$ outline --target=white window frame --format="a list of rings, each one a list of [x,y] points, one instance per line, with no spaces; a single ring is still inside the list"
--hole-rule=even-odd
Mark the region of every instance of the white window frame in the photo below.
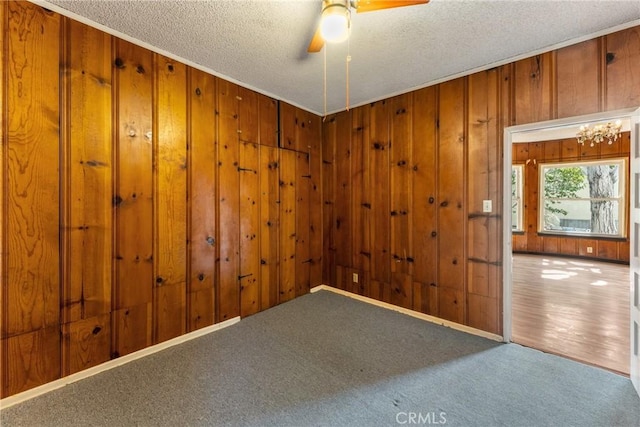
[[[512,191],[512,213],[514,208],[517,209],[516,221],[512,223],[512,232],[524,232],[524,212],[523,205],[524,183],[524,164],[514,164],[512,167],[512,173],[516,171],[516,183],[515,181],[516,188],[515,195],[512,189]],[[513,208],[513,204],[517,205]]]
[[[625,158],[609,158],[605,159],[554,163],[539,163],[539,175],[538,190],[539,195],[538,214],[538,233],[544,234],[563,235],[606,238],[614,239],[627,237],[627,190],[628,160]],[[619,185],[619,198],[608,198],[602,200],[610,200],[618,202],[618,235],[576,231],[548,230],[544,229],[545,200],[544,191],[544,185],[545,169],[556,167],[582,167],[592,165],[603,165],[618,164],[620,168]],[[583,201],[590,201],[592,198],[579,198],[570,200]]]

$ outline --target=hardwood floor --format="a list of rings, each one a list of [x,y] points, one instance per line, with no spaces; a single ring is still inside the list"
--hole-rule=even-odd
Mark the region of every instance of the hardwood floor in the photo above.
[[[514,254],[513,260],[512,337],[514,342],[544,351],[557,354],[628,375],[629,371],[629,267],[625,265],[570,258],[536,255]]]

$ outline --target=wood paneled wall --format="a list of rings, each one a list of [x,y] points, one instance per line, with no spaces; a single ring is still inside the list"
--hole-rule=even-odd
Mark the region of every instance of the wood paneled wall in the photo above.
[[[322,250],[320,117],[210,75],[27,2],[0,2],[0,44],[3,50],[0,91],[2,130],[0,236],[2,290],[1,294],[0,396],[5,397],[220,321],[239,316],[247,316],[303,294],[322,280]]]
[[[629,239],[614,239],[547,235],[538,233],[539,177],[539,163],[556,163],[595,160],[611,158],[630,158],[630,132],[623,132],[619,141],[612,144],[597,144],[592,148],[588,144],[578,145],[575,138],[552,141],[513,144],[513,164],[520,164],[524,166],[523,207],[523,222],[524,232],[513,233],[512,240],[512,247],[514,252],[559,254],[624,262],[628,263],[630,258]],[[629,196],[630,182],[627,175],[626,182],[627,199]],[[587,247],[592,247],[593,253],[587,253]],[[629,226],[627,222],[627,237]]]
[[[640,105],[640,26],[588,41],[333,115],[326,120],[323,133],[324,233],[323,283],[498,334],[502,333],[502,183],[503,129],[508,126]],[[482,213],[482,200],[493,200],[493,213]],[[353,273],[359,276],[356,284]]]

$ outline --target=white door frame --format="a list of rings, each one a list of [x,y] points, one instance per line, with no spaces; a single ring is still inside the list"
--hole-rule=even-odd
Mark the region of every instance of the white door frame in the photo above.
[[[504,342],[512,342],[512,267],[513,263],[512,252],[511,187],[512,143],[542,141],[566,138],[568,133],[575,136],[577,125],[623,119],[630,119],[631,141],[630,182],[630,223],[631,271],[630,283],[631,305],[631,379],[640,395],[639,361],[640,353],[638,338],[640,323],[640,307],[633,306],[640,298],[638,289],[640,282],[640,144],[640,107],[604,112],[509,127],[504,129],[503,170],[503,329]],[[635,259],[635,272],[639,275],[634,277],[634,257]]]

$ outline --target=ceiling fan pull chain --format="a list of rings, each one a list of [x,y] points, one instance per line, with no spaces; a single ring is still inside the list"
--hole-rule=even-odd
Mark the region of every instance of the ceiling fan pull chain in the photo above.
[[[323,50],[323,97],[324,105],[323,122],[326,118],[327,114],[327,46],[325,46]]]
[[[350,72],[349,67],[351,59],[350,50],[350,40],[347,40],[347,46],[346,67],[346,110],[349,111],[349,100],[350,96],[349,85],[349,80]]]

